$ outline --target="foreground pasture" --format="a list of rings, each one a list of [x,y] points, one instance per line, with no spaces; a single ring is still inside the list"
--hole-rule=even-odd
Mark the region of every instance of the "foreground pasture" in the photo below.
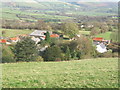
[[[34,62],[24,63],[26,62],[21,63],[3,64],[2,63],[3,74],[2,72],[3,78],[2,76],[3,82],[2,84],[4,88],[45,88],[117,88],[118,86],[118,59],[116,58],[102,58],[104,59],[98,58],[100,59],[89,59],[73,61],[59,62]]]

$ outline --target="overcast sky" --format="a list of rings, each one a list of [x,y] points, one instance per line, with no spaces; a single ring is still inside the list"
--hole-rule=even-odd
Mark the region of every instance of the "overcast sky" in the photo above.
[[[119,2],[120,0],[40,0],[38,1],[45,2],[50,1],[54,2],[59,1],[72,2],[77,2],[75,1],[79,2],[77,1],[82,2]],[[12,2],[10,1],[19,2],[35,2],[35,0],[0,0],[3,2]]]
[[[82,2],[119,2],[119,0],[60,0],[62,1],[73,2],[77,1]]]

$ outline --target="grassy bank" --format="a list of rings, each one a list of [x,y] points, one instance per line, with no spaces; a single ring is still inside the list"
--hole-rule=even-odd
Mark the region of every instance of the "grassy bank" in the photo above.
[[[111,40],[111,33],[113,32],[107,32],[105,33],[104,33],[96,35],[96,37],[101,37],[107,40]]]
[[[26,30],[14,29],[4,29],[0,28],[0,34],[1,36],[6,37],[14,37],[18,35],[25,34],[29,34],[33,32],[33,30]],[[2,31],[4,31],[6,32],[2,35]]]
[[[117,88],[118,86],[118,59],[116,58],[104,58],[102,59],[90,59],[74,61],[64,62],[41,62],[19,63],[6,64],[2,64],[3,70],[3,87],[10,88],[10,87],[15,88],[19,88],[23,87],[30,88],[95,88]]]

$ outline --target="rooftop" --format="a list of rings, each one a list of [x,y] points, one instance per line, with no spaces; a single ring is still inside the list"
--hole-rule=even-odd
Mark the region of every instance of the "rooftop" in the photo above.
[[[46,30],[36,30],[29,35],[31,36],[46,36],[44,34],[48,31]]]

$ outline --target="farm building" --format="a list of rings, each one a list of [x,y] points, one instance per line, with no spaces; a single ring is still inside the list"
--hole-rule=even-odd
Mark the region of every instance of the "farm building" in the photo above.
[[[93,41],[94,46],[95,45],[99,45],[100,43],[104,43],[106,45],[110,44],[110,40],[103,40],[105,39],[100,37],[96,37],[92,39]]]
[[[58,38],[61,37],[57,34],[51,34],[50,37],[53,38]]]
[[[47,32],[47,31],[48,30],[36,30],[30,34],[32,40],[36,42],[36,44],[42,40],[45,40],[46,36],[45,36]],[[50,31],[48,31],[50,34],[50,37],[53,38],[58,38],[61,37],[57,34],[52,34],[52,32]]]
[[[6,44],[7,40],[5,39],[0,39],[0,43],[5,44]]]
[[[93,44],[96,45],[96,49],[99,53],[103,53],[107,52],[107,47],[106,46],[110,44],[110,40],[104,40],[104,38],[98,37],[91,39],[93,40]]]
[[[45,39],[45,35],[47,31],[48,30],[36,30],[29,35],[33,38],[38,38],[44,40]],[[52,34],[51,30],[50,32],[49,30],[50,36]]]
[[[104,41],[104,39],[100,37],[96,37],[92,39],[94,40],[92,41],[98,42],[102,42],[103,39]]]
[[[20,38],[18,37],[13,37],[15,38],[10,38],[9,41],[12,42],[16,43],[16,42],[20,41]]]
[[[105,44],[102,43],[96,46],[98,48],[96,49],[99,53],[103,53],[107,52],[107,50]]]

